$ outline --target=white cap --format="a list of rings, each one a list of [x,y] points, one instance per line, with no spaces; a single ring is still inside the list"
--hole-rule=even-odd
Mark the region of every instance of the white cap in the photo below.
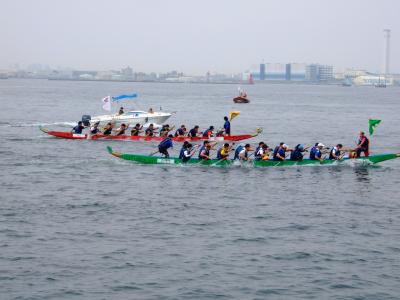
[[[287,144],[283,144],[282,147],[284,148],[288,148],[288,145]]]
[[[316,146],[321,147],[325,147],[325,145],[321,143],[317,143],[319,144]]]

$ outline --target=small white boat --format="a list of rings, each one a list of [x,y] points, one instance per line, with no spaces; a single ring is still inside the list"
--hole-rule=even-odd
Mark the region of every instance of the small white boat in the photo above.
[[[129,124],[134,126],[138,123],[142,125],[148,123],[152,123],[163,124],[166,120],[172,116],[172,113],[162,112],[148,112],[136,110],[132,110],[134,111],[129,111],[122,114],[115,114],[94,116],[92,117],[89,115],[82,115],[82,122],[87,126],[98,122],[101,124],[105,124],[110,122],[119,125],[123,123],[127,125]]]

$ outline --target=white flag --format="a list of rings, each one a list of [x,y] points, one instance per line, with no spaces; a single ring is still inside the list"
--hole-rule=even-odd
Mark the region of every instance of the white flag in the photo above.
[[[102,99],[103,105],[102,107],[104,110],[111,111],[111,98],[112,97],[108,96]]]

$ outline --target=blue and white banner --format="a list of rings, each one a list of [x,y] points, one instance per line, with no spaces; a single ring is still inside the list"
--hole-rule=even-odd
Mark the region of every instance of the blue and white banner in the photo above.
[[[120,101],[120,100],[129,99],[136,98],[138,96],[135,92],[135,94],[126,94],[117,96],[113,96],[112,98],[113,102]]]

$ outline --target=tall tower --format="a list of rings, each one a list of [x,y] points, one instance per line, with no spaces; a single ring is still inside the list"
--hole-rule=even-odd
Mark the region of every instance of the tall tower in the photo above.
[[[265,80],[265,64],[263,61],[260,65],[259,79],[261,80]]]
[[[389,67],[390,49],[390,36],[391,30],[389,29],[384,29],[385,46],[384,49],[384,66],[383,71],[385,75],[388,75],[390,71]]]

